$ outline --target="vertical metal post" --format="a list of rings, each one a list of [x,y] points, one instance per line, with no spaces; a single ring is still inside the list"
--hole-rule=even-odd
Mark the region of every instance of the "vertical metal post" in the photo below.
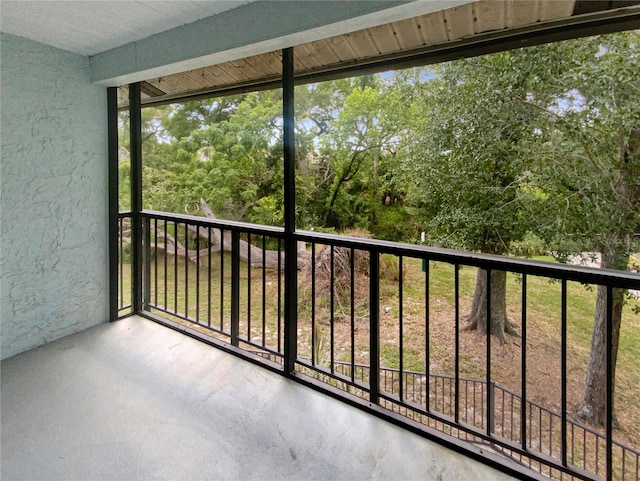
[[[430,411],[430,298],[430,288],[429,284],[430,276],[430,264],[429,260],[425,258],[423,261],[423,270],[425,273],[425,337],[425,377],[426,381],[425,392],[426,396],[425,401],[425,407],[427,411]]]
[[[527,399],[527,275],[523,273],[521,282],[522,288],[522,294],[521,309],[522,313],[521,324],[521,389],[520,412],[520,439],[522,449],[527,449],[526,436],[527,438],[527,421],[526,423]]]
[[[405,400],[404,392],[405,388],[404,377],[404,329],[403,314],[404,316],[403,307],[403,257],[399,255],[398,264],[398,309],[399,331],[399,397],[401,402]]]
[[[283,82],[283,132],[284,166],[284,228],[285,234],[284,241],[285,259],[284,320],[285,324],[284,335],[284,373],[294,373],[297,354],[297,242],[295,236],[296,225],[295,202],[296,189],[295,180],[295,140],[294,67],[293,48],[290,47],[282,50]]]
[[[118,170],[118,123],[117,100],[117,87],[107,87],[108,127],[108,227],[109,262],[109,317],[110,323],[118,319],[118,301],[119,287],[118,283],[119,257],[118,241],[119,237],[119,221],[118,216],[119,208],[118,189],[119,185]]]
[[[487,386],[488,398],[488,411],[492,414],[488,418],[488,429],[489,435],[495,431],[495,381],[490,381]]]
[[[142,312],[143,296],[142,276],[143,244],[143,238],[141,214],[142,206],[142,148],[140,83],[135,83],[129,85],[130,119],[130,146],[131,178],[132,244],[132,312],[136,314]]]
[[[561,458],[563,466],[567,466],[567,280],[562,278],[561,287],[561,410],[561,451]]]
[[[372,404],[378,404],[379,400],[379,347],[380,342],[379,333],[379,253],[376,251],[370,251],[370,303],[369,307],[370,323],[370,374],[369,378],[370,400]]]
[[[491,298],[492,294],[491,285],[491,276],[492,272],[490,269],[486,269],[486,281],[487,285],[486,292],[486,380],[487,390],[486,394],[487,418],[487,434],[491,436],[494,429],[494,412],[493,391],[491,381],[491,325],[492,321],[491,314]]]
[[[231,273],[231,280],[232,284],[231,293],[231,343],[234,347],[239,345],[239,339],[240,299],[240,233],[236,230],[232,230]]]
[[[351,248],[350,251],[350,352],[351,370],[350,374],[352,383],[355,381],[355,249]],[[312,259],[316,259],[313,256]],[[314,295],[313,291],[311,295]]]
[[[454,409],[454,419],[457,424],[459,421],[459,405],[460,403],[459,394],[460,378],[459,380],[460,362],[460,358],[459,354],[460,346],[460,317],[459,313],[460,309],[459,296],[460,289],[459,288],[459,271],[460,267],[459,264],[454,264],[454,317],[455,327],[454,342],[455,346],[454,367],[455,381],[454,402],[455,402]]]
[[[142,310],[149,310],[149,308],[151,297],[151,219],[147,217],[148,218],[141,219],[144,227],[143,230],[144,245],[143,254],[143,297]]]
[[[613,438],[613,406],[614,402],[613,393],[613,386],[614,380],[612,375],[614,366],[613,365],[613,288],[607,285],[606,300],[606,369],[605,414],[606,459],[606,480],[611,481],[613,478],[613,448],[612,444]]]

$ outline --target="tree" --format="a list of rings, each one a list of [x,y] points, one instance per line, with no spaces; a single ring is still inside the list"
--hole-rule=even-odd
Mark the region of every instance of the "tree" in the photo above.
[[[532,192],[524,188],[531,160],[525,140],[531,133],[531,123],[538,112],[518,100],[526,96],[531,82],[528,70],[514,68],[521,63],[521,52],[506,52],[488,56],[440,65],[430,74],[418,71],[414,73],[416,111],[412,113],[413,124],[408,142],[410,161],[405,163],[404,176],[410,187],[408,196],[415,214],[422,219],[431,243],[451,247],[503,255],[508,253],[512,242],[520,240],[530,228],[530,218],[524,214]],[[517,334],[506,315],[506,272],[491,271],[491,308],[490,332],[505,342],[505,333]],[[466,329],[487,333],[486,301],[488,280],[487,272],[479,268],[473,301]]]
[[[150,129],[150,138],[143,144],[145,208],[177,212],[196,208],[200,198],[204,199],[218,215],[226,219],[245,220],[278,225],[282,223],[282,148],[281,91],[268,91],[173,105],[143,110],[143,119],[149,118],[143,125],[143,135]]]
[[[398,85],[394,80],[377,76],[365,76],[310,86],[301,98],[321,103],[319,107],[314,107],[302,112],[303,124],[311,125],[310,133],[315,135],[314,156],[317,162],[308,170],[316,179],[315,200],[320,226],[342,229],[353,227],[365,228],[374,234],[393,239],[407,234],[400,227],[396,233],[390,228],[379,229],[379,220],[385,217],[383,213],[403,211],[405,207],[385,205],[385,192],[397,201],[400,196],[392,196],[393,183],[390,166],[395,162],[403,109],[400,101]],[[395,223],[395,229],[402,223]]]
[[[529,104],[542,112],[537,148],[542,153],[536,174],[539,188],[544,194],[549,221],[540,232],[563,253],[585,250],[600,252],[602,268],[627,270],[632,239],[640,227],[640,76],[640,37],[637,32],[627,32],[555,44],[545,48],[555,65],[553,81],[543,87],[547,94],[522,99],[523,104]],[[587,371],[584,396],[578,408],[578,416],[595,424],[603,424],[605,419],[607,288],[598,285],[590,355]],[[619,335],[625,293],[619,289],[613,289],[612,343],[613,367],[612,377],[614,381]],[[550,103],[548,94],[551,90],[553,95]]]

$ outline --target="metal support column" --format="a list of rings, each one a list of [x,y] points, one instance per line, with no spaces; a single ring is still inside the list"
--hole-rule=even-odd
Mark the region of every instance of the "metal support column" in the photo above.
[[[230,328],[231,332],[231,344],[236,347],[239,346],[240,324],[240,238],[240,233],[234,229],[231,234],[232,238],[231,253],[231,280],[232,284],[231,293],[231,324]]]
[[[284,272],[285,276],[284,303],[285,301],[284,314],[285,327],[284,338],[284,367],[285,373],[294,373],[297,354],[297,244],[295,236],[296,225],[295,204],[296,187],[295,182],[295,136],[294,132],[295,122],[293,48],[287,48],[282,50],[283,78],[283,132],[284,166],[284,224],[285,236],[284,240],[285,260]]]
[[[109,257],[109,321],[112,322],[118,319],[119,295],[118,269],[119,263],[119,253],[118,249],[119,229],[118,214],[119,210],[118,193],[119,180],[118,175],[118,123],[117,100],[117,87],[108,87],[107,91],[108,123],[108,235]]]
[[[131,241],[132,249],[132,312],[136,314],[142,312],[143,298],[142,280],[143,254],[143,238],[141,212],[142,208],[142,146],[141,123],[141,107],[140,84],[135,83],[129,85],[130,117],[130,149],[131,171],[131,211],[132,237]]]
[[[605,397],[605,428],[606,448],[605,452],[606,464],[606,481],[612,481],[613,477],[613,434],[614,412],[614,385],[613,370],[614,370],[613,357],[613,287],[607,285],[606,300],[606,333],[605,337],[606,353],[606,374]]]
[[[369,399],[372,404],[379,404],[380,380],[380,328],[379,301],[380,297],[379,280],[379,253],[373,249],[369,254],[370,256],[370,271],[369,275],[370,279],[369,294],[369,314],[370,322],[369,326],[370,332],[370,365],[369,388]]]

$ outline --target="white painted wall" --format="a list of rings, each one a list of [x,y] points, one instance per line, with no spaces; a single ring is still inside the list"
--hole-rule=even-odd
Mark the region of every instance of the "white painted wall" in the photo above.
[[[106,110],[106,88],[90,83],[90,70],[88,58],[8,34],[1,34],[1,78],[0,249],[0,358],[4,358],[108,320],[106,192],[107,181]]]

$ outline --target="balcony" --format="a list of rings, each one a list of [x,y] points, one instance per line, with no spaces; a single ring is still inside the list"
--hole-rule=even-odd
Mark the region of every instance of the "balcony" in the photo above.
[[[402,18],[419,29],[423,20],[444,34],[425,45],[423,34],[413,35],[418,43],[397,51],[396,33],[412,32],[386,23],[355,35],[344,31],[353,52],[386,37],[385,45],[360,58],[307,56],[322,40],[328,53],[336,31],[311,28],[294,39],[275,21],[273,52],[237,37],[218,60],[241,77],[209,75],[209,57],[230,31],[249,33],[257,18],[286,20],[295,15],[286,4],[286,15],[250,15],[206,20],[211,29],[190,25],[86,58],[3,33],[3,128],[2,311],[3,356],[2,373],[2,479],[197,479],[201,478],[364,479],[572,479],[637,481],[640,477],[640,438],[627,417],[636,416],[637,368],[625,355],[637,349],[637,338],[620,331],[626,360],[615,356],[618,333],[613,321],[623,291],[640,289],[639,275],[299,231],[295,220],[295,150],[293,88],[296,84],[403,66],[423,65],[543,42],[637,28],[637,2],[568,2],[554,2],[521,2],[506,15],[495,15],[496,2],[476,2],[430,18]],[[143,210],[141,107],[222,94],[283,86],[284,229]],[[597,291],[601,301],[604,425],[588,426],[575,415],[575,386],[583,382],[588,353],[577,350],[577,326],[592,326]],[[521,336],[506,347],[494,336],[476,336],[469,356],[470,337],[461,330],[470,304],[469,279],[480,269],[486,272],[487,294],[480,306],[487,320],[494,316],[493,279],[505,277],[509,287],[508,310]],[[131,214],[118,212],[118,109],[129,108],[131,152]],[[584,291],[592,292],[589,316],[573,308],[574,295]],[[239,51],[272,68],[253,78],[252,60],[236,68]],[[548,337],[536,340],[533,334],[541,317],[548,325]],[[106,176],[109,180],[108,233],[104,224]],[[549,373],[537,362],[541,355],[553,356]],[[214,77],[226,81],[193,85],[186,82]],[[635,374],[614,384],[613,367],[619,372]],[[193,60],[193,39],[205,46]],[[167,76],[138,81],[162,70]],[[130,81],[125,102],[117,96]],[[280,2],[254,2],[261,9]],[[108,153],[104,140],[104,127],[109,129]],[[83,331],[110,318],[114,322]],[[197,67],[199,76],[181,69]]]

